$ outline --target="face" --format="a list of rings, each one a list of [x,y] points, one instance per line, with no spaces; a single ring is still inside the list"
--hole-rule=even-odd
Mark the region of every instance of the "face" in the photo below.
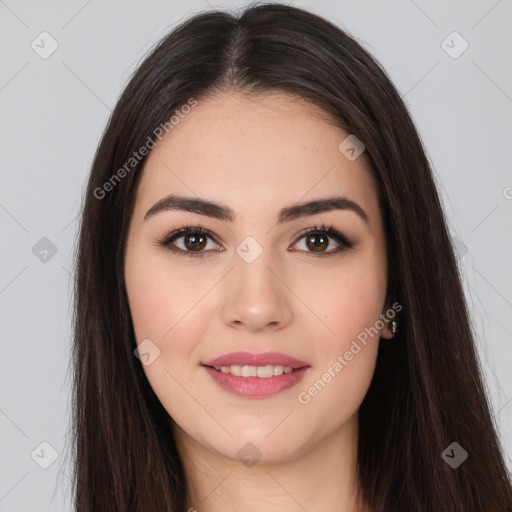
[[[379,337],[389,337],[389,326],[382,328],[381,315],[386,312],[386,244],[375,184],[362,155],[351,160],[337,147],[349,135],[326,121],[321,110],[307,102],[279,94],[248,100],[234,93],[200,101],[149,153],[138,188],[124,257],[126,286],[136,339],[149,355],[143,368],[153,390],[175,423],[175,435],[235,461],[251,454],[264,462],[292,460],[357,422],[357,411],[369,387],[375,366]],[[161,201],[170,194],[213,202],[217,206],[188,211]],[[334,204],[335,208],[299,209],[299,205],[338,196],[350,201]],[[380,333],[372,337],[364,330],[377,327]],[[213,360],[228,355],[224,361]]]

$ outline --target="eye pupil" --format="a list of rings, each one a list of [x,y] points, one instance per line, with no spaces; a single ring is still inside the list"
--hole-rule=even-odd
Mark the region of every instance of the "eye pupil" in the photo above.
[[[202,248],[203,250],[206,245],[206,238],[204,235],[196,234],[192,234],[190,235],[186,235],[184,238],[184,242],[187,249],[201,250]],[[189,246],[189,242],[193,243],[191,244],[193,245]],[[202,239],[201,242],[198,242],[199,239]]]
[[[328,245],[328,241],[326,236],[322,234],[312,234],[307,237],[307,243],[308,247],[313,248],[315,253],[316,252],[320,252],[322,251],[317,251],[318,248],[322,249],[326,249]],[[323,241],[319,242],[315,242],[311,244],[310,245],[310,240],[313,238],[320,239]]]

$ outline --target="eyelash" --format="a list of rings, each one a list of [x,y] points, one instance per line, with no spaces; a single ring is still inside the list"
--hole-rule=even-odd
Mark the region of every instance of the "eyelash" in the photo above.
[[[326,235],[333,239],[340,245],[331,252],[321,253],[316,254],[308,251],[306,255],[315,258],[322,257],[333,256],[347,249],[351,249],[356,245],[357,241],[348,237],[334,229],[332,224],[328,228],[323,223],[319,228],[315,223],[314,227],[309,228],[300,233],[293,245],[294,245],[306,236],[312,233]],[[163,246],[172,252],[181,256],[202,257],[206,255],[205,251],[196,252],[190,251],[184,251],[171,245],[174,241],[186,235],[191,234],[205,235],[218,244],[212,232],[200,226],[194,225],[186,225],[179,229],[172,232],[163,238],[156,240],[157,245]]]

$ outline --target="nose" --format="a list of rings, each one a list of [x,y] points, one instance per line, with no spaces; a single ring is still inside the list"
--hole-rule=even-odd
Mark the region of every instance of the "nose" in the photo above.
[[[223,284],[223,301],[222,314],[224,323],[229,326],[240,330],[244,329],[251,332],[266,330],[278,330],[283,328],[291,322],[293,315],[291,300],[293,294],[286,285],[286,280],[284,263],[280,265],[270,260],[265,251],[254,261],[249,263],[238,257],[234,258],[233,268],[226,277]]]

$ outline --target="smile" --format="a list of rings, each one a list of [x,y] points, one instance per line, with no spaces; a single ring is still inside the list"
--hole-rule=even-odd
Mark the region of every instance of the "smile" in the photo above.
[[[297,369],[278,365],[254,366],[245,366],[237,365],[218,367],[207,366],[201,365],[217,385],[224,390],[239,397],[250,398],[263,398],[275,395],[299,383],[311,367],[307,366]]]
[[[214,368],[219,371],[241,377],[251,377],[268,378],[281,375],[284,373],[288,374],[293,372],[295,369],[289,366],[277,365],[254,366],[244,365],[234,365],[230,366],[220,366],[222,367],[215,366]]]

